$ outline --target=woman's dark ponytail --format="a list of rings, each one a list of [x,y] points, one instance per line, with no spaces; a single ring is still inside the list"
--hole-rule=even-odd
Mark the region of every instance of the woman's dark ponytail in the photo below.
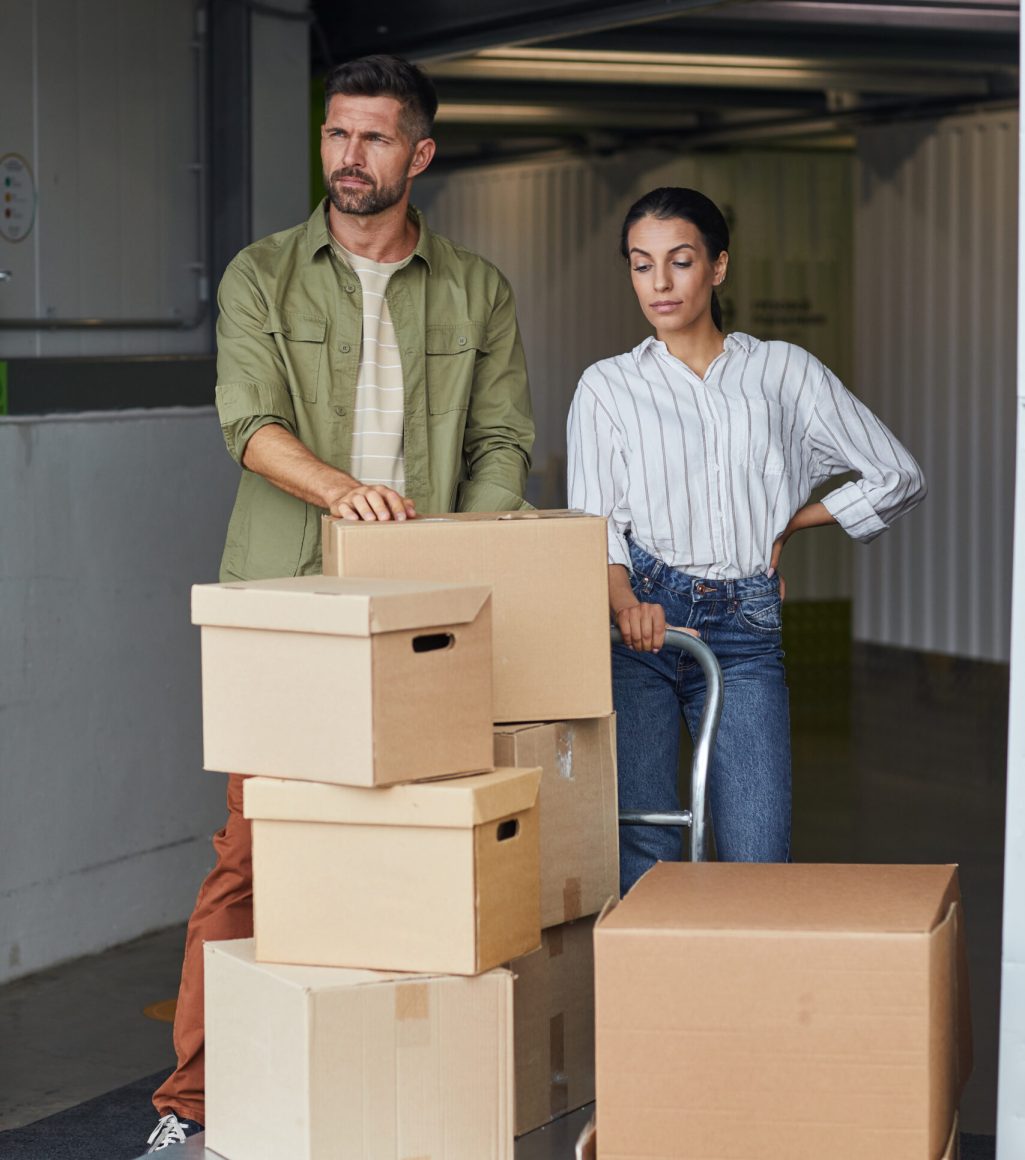
[[[729,250],[729,228],[723,215],[714,202],[697,190],[680,187],[660,187],[647,193],[632,205],[627,213],[622,226],[620,248],[623,258],[629,259],[628,235],[631,228],[643,218],[652,217],[660,220],[681,219],[694,225],[702,235],[710,261],[714,262],[721,253]],[[718,296],[713,289],[711,300],[711,314],[715,326],[722,332],[722,311]]]

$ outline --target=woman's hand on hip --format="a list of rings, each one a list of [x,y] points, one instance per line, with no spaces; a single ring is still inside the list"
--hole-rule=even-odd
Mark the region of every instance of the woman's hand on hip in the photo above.
[[[778,574],[778,568],[783,549],[790,537],[797,531],[809,528],[828,525],[836,522],[835,518],[822,502],[814,502],[805,505],[794,514],[783,531],[773,544],[769,567],[766,574],[770,578]],[[780,594],[781,601],[785,600],[786,586],[783,577],[779,574]]]

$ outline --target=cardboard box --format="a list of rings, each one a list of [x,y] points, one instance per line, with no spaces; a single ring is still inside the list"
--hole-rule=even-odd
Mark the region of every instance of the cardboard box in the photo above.
[[[972,1060],[967,968],[956,866],[773,865],[660,863],[645,875],[620,904],[601,917],[595,930],[598,1154],[601,1160],[647,1157],[718,1160],[865,1160],[932,1160],[943,1155]]]
[[[543,931],[541,949],[508,964],[515,977],[513,997],[515,1044],[516,1135],[522,1135],[594,1100],[594,967],[593,916]]]
[[[575,1153],[575,1160],[597,1160],[598,1155],[597,1142],[596,1121],[592,1118],[582,1131],[576,1142]],[[949,1135],[947,1144],[939,1160],[960,1160],[961,1155],[960,1142],[959,1117],[955,1115],[953,1126]]]
[[[524,512],[492,514],[463,514],[398,523],[366,523],[324,518],[324,573],[341,576],[415,577],[428,580],[490,585],[493,589],[495,722],[545,721],[607,716],[612,712],[606,519],[575,512]]]
[[[539,770],[504,769],[481,775],[378,789],[365,789],[259,778],[246,780],[243,812],[253,823],[254,928],[259,961],[466,974],[482,972],[540,946],[538,831]]]
[[[364,786],[380,785],[489,769],[492,765],[490,599],[487,588],[402,581],[344,580],[314,576],[246,583],[194,586],[192,593],[193,622],[202,625],[204,764],[207,769]]]
[[[564,722],[501,726],[495,730],[495,765],[542,768],[540,796],[541,927],[554,926],[599,911],[610,896],[619,896],[619,870],[615,716]]]
[[[327,968],[274,966],[255,962],[252,939],[205,944],[206,1044],[206,1146],[229,1160],[476,1160],[513,1158],[512,976],[499,969],[475,978],[414,976]]]

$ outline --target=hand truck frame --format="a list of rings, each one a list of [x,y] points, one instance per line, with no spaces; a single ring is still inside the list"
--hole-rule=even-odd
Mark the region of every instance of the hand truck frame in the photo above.
[[[675,628],[666,628],[664,647],[675,648],[692,656],[701,667],[706,683],[706,694],[691,764],[691,808],[687,810],[660,812],[625,811],[619,814],[619,824],[626,825],[677,826],[689,829],[689,855],[691,861],[709,861],[708,771],[722,712],[723,686],[721,669],[711,648],[698,638]],[[617,627],[611,627],[612,644],[622,644],[622,635]]]

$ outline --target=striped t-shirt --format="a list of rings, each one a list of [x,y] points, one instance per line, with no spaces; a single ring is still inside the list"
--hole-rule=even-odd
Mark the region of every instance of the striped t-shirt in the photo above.
[[[349,251],[332,236],[332,249],[336,256],[343,258],[360,279],[363,303],[363,333],[354,409],[353,439],[349,474],[364,484],[382,484],[402,493],[405,486],[403,444],[404,396],[403,375],[399,351],[386,297],[388,282],[394,272],[408,264],[413,254],[397,262],[381,263]]]
[[[728,579],[758,575],[767,571],[774,542],[815,487],[835,475],[853,471],[859,477],[833,490],[821,501],[851,538],[868,542],[918,503],[925,494],[924,478],[916,462],[891,431],[816,358],[796,345],[734,333],[725,337],[725,348],[701,377],[667,351],[665,344],[650,337],[630,352],[594,364],[584,372],[572,403],[568,426],[568,489],[570,506],[609,518],[609,562],[631,566],[626,536],[667,565],[703,578]]]

